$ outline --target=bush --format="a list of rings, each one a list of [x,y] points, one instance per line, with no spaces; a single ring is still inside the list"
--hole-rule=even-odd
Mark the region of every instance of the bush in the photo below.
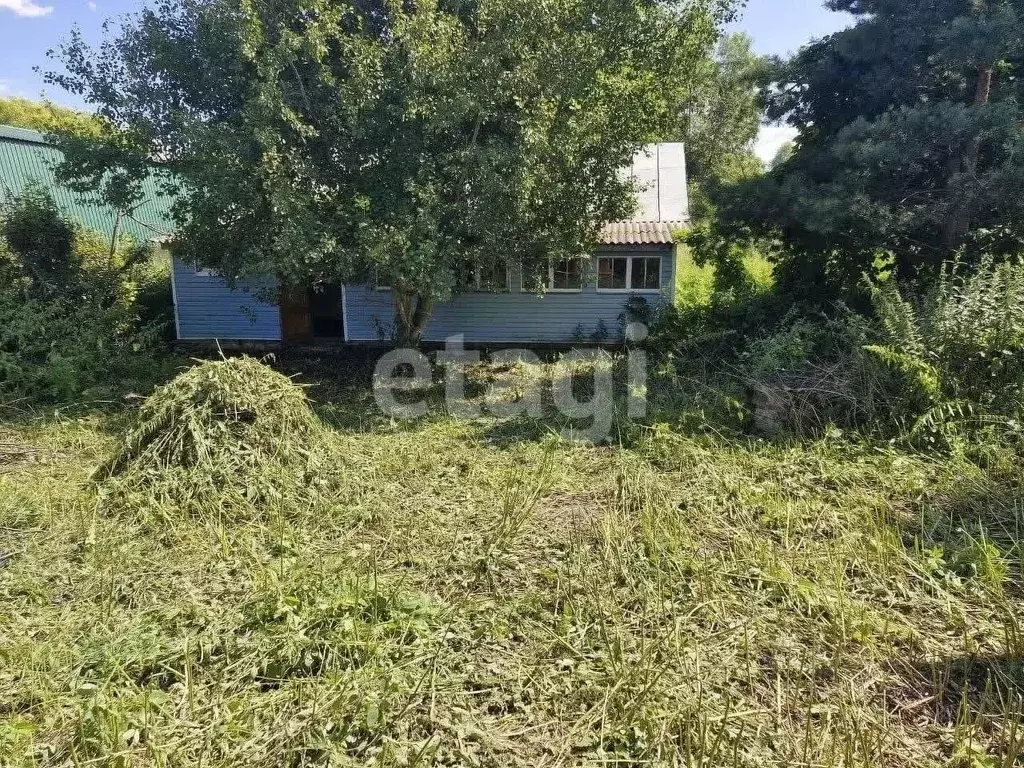
[[[975,451],[984,445],[1006,448],[1019,444],[1024,377],[1024,264],[987,258],[970,270],[958,263],[948,264],[933,282],[899,285],[893,276],[883,271],[870,285],[874,317],[864,316],[837,304],[828,313],[795,308],[769,330],[738,343],[733,372],[746,382],[753,421],[761,432],[817,433],[832,423],[888,436],[903,433],[920,447],[943,450],[955,448]]]
[[[885,333],[885,342],[867,348],[901,378],[905,394],[905,410],[917,437],[930,444],[947,443],[959,433],[995,430],[1016,440],[1024,392],[1024,265],[1018,260],[997,262],[986,256],[972,270],[957,262],[945,265],[935,283],[916,297],[908,290],[906,298],[893,277],[872,284],[872,299]]]
[[[31,189],[3,215],[3,238],[0,242],[0,405],[15,400],[58,402],[78,397],[109,398],[122,391],[144,387],[163,371],[162,356],[170,322],[169,276],[154,263],[148,248],[139,248],[127,237],[113,243],[102,234],[75,228],[63,219],[47,195]]]

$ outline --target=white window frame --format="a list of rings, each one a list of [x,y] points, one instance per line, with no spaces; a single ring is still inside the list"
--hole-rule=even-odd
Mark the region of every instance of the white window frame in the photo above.
[[[586,264],[580,259],[561,259],[549,261],[548,274],[548,279],[546,288],[547,292],[554,293],[563,293],[574,294],[582,292],[587,270]],[[577,288],[554,288],[554,284],[555,264],[563,261],[578,262],[580,266],[580,271],[579,276],[581,285]]]
[[[193,262],[192,266],[195,276],[200,277],[214,277],[218,275],[213,269],[207,268],[202,268],[198,266],[198,262]]]
[[[645,253],[623,255],[596,255],[597,263],[597,293],[611,293],[660,294],[663,290],[663,277],[662,273],[663,265],[661,254]],[[658,277],[659,287],[655,289],[651,288],[633,288],[631,284],[633,271],[632,265],[633,259],[658,259]],[[601,259],[626,259],[626,288],[600,288],[600,263]]]

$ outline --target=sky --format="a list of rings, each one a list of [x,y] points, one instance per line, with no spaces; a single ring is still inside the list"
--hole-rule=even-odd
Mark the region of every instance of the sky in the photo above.
[[[34,65],[46,70],[50,65],[45,52],[57,47],[74,24],[79,25],[88,41],[99,41],[104,19],[129,12],[140,6],[142,0],[0,0],[0,96],[18,96],[34,99],[45,96],[56,102],[70,106],[82,106],[76,98],[58,89],[47,88],[41,75],[33,71]],[[742,17],[731,29],[745,31],[753,38],[755,51],[762,54],[783,55],[794,52],[804,43],[831,33],[850,24],[850,17],[823,9],[822,0],[749,0]],[[794,137],[794,131],[786,126],[764,126],[757,142],[756,151],[763,160],[770,161],[781,146]]]

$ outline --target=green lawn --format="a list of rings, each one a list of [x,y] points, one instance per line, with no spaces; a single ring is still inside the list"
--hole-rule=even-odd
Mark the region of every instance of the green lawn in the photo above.
[[[548,436],[541,422],[458,421],[440,416],[409,424],[388,423],[356,389],[313,390],[330,428],[331,476],[315,493],[284,495],[241,514],[211,504],[195,515],[143,494],[113,506],[87,476],[114,449],[125,420],[115,415],[47,416],[0,425],[0,663],[0,765],[148,766],[463,765],[467,766],[630,765],[773,766],[1012,766],[1021,743],[1021,553],[1015,544],[1022,506],[1014,490],[960,460],[936,460],[832,436],[815,442],[783,443],[685,433],[664,425],[631,430],[627,447],[573,445]]]

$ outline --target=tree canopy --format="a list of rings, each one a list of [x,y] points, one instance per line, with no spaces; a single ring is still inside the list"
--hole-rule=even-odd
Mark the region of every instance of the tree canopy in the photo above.
[[[248,272],[275,273],[288,282],[367,279],[372,276],[395,289],[402,329],[415,340],[434,304],[462,289],[466,269],[497,261],[576,257],[592,245],[600,223],[629,215],[634,200],[631,183],[617,172],[641,146],[663,139],[675,124],[699,63],[707,57],[733,0],[351,0],[284,0],[255,4],[242,0],[166,0],[129,18],[95,51],[74,31],[57,54],[65,69],[47,77],[94,105],[110,130],[104,141],[63,140],[65,177],[99,185],[118,206],[129,204],[148,160],[158,159],[176,178],[179,248],[230,276]]]
[[[779,235],[781,278],[798,291],[850,290],[881,248],[894,250],[905,274],[926,269],[983,238],[987,247],[1017,247],[1024,236],[1024,199],[1018,189],[1024,173],[1024,17],[1022,0],[831,0],[829,7],[855,14],[855,26],[804,47],[793,59],[778,63],[767,100],[769,118],[788,122],[800,131],[795,150],[766,177],[732,190],[722,203],[728,224],[761,235]]]
[[[679,131],[681,140],[686,144],[688,179],[691,185],[691,196],[698,214],[705,203],[704,197],[706,186],[757,176],[763,168],[751,149],[758,134],[764,113],[764,105],[757,88],[770,72],[770,61],[753,53],[751,37],[742,33],[723,35],[717,46],[714,55],[700,62],[692,92],[686,100]]]

